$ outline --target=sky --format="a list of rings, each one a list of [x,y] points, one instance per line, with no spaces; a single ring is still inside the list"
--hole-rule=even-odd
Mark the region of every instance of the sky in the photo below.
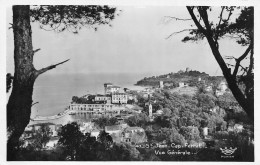
[[[87,28],[80,30],[77,35],[67,31],[60,33],[52,31],[45,31],[39,28],[39,23],[32,23],[32,32],[33,48],[36,49],[40,48],[41,50],[35,54],[34,59],[35,68],[37,69],[69,59],[70,61],[48,72],[48,74],[65,74],[84,73],[88,74],[103,73],[147,73],[150,75],[158,75],[183,70],[188,66],[190,69],[208,73],[213,76],[223,75],[212,53],[207,41],[200,41],[197,43],[190,42],[186,43],[180,42],[188,33],[180,33],[168,39],[165,39],[174,32],[189,28],[193,25],[193,21],[178,21],[174,20],[168,21],[165,16],[172,16],[180,18],[190,18],[186,7],[162,6],[157,7],[153,6],[116,6],[118,10],[122,10],[116,18],[111,22],[112,27],[104,25],[98,27],[97,31]],[[234,56],[241,55],[246,48],[238,45],[233,41],[227,39],[220,42],[220,50],[223,55]],[[14,68],[13,53],[14,48],[13,43],[13,33],[11,29],[7,31],[7,72],[13,73]],[[12,11],[10,7],[7,11],[7,25],[12,22]],[[216,11],[212,18],[216,17]]]

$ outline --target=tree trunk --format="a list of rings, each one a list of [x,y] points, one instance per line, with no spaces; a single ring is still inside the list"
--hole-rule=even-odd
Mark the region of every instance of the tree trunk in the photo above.
[[[32,100],[33,88],[34,83],[36,78],[35,69],[33,65],[33,52],[31,32],[30,19],[29,13],[30,9],[29,6],[13,6],[13,22],[14,44],[14,55],[15,69],[13,83],[13,88],[7,106],[7,129],[8,133],[7,152],[7,160],[15,160],[16,156],[16,152],[19,146],[18,145],[19,139],[30,120]]]
[[[225,78],[232,93],[239,104],[244,110],[252,121],[253,123],[254,119],[254,99],[250,98],[251,97],[247,98],[245,94],[244,95],[238,86],[237,80],[237,77],[232,75],[230,71],[222,57],[220,53],[217,45],[217,41],[214,41],[213,37],[213,33],[208,20],[208,16],[206,10],[198,10],[203,21],[205,25],[206,29],[203,28],[200,23],[197,19],[193,11],[193,7],[188,7],[187,5],[187,9],[190,14],[192,18],[192,19],[197,27],[204,35],[206,37],[211,49],[214,56],[220,67]]]
[[[223,59],[214,41],[211,36],[206,36],[206,37],[211,48],[212,52],[222,71],[225,78],[232,93],[235,98],[239,104],[244,110],[247,114],[249,118],[253,121],[254,121],[254,100],[253,100],[250,98],[246,98],[238,86],[236,78],[230,73],[229,69]]]

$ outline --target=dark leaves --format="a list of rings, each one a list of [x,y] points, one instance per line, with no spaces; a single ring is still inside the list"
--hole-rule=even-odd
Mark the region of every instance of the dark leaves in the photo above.
[[[253,13],[254,15],[254,8],[252,7],[245,7],[241,9],[241,7],[236,7],[233,6],[229,7],[224,7],[223,14],[224,12],[227,16],[224,17],[221,13],[219,17],[220,21],[219,22],[215,24],[212,22],[210,22],[210,26],[212,31],[212,36],[217,40],[224,37],[228,37],[236,40],[237,43],[242,45],[243,46],[250,44],[250,43],[253,38],[253,34],[254,18]],[[204,36],[201,31],[195,30],[190,33],[191,36],[186,37],[181,41],[185,42],[190,41],[196,41],[204,39]],[[239,11],[240,10],[242,10],[240,14],[235,21],[236,22],[231,22],[230,19],[232,15],[235,10]],[[211,12],[212,10],[211,8],[207,7],[196,7],[198,11],[203,10],[207,10]],[[198,15],[199,18],[202,15]]]
[[[75,35],[82,27],[93,28],[97,31],[97,25],[103,25],[107,24],[115,18],[116,11],[116,7],[102,6],[71,6],[57,5],[55,6],[43,5],[41,6],[35,6],[30,10],[31,20],[33,22],[40,22],[40,28],[50,31],[53,30],[57,32],[61,32],[65,30],[72,31]]]

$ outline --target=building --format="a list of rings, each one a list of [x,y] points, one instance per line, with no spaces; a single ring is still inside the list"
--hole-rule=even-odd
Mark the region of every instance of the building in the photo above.
[[[111,136],[111,134],[115,134],[119,135],[120,134],[122,130],[122,126],[120,125],[114,125],[110,126],[105,126],[105,132],[109,133]]]
[[[107,88],[113,86],[113,84],[111,83],[106,83],[105,82],[104,87],[105,92],[103,93],[107,94]]]
[[[224,94],[224,92],[220,90],[216,90],[215,93],[215,94],[217,97]]]
[[[191,70],[188,66],[186,69],[186,72],[190,72]]]
[[[243,131],[244,127],[243,129],[243,125],[239,124],[234,124],[234,126],[228,126],[227,131],[230,132],[234,132],[238,133]]]
[[[141,132],[145,132],[143,128],[139,127],[129,127],[125,128],[124,132],[134,133]]]
[[[125,93],[113,93],[112,96],[112,103],[115,104],[127,104],[128,98],[127,94]]]
[[[103,101],[109,104],[111,104],[111,96],[109,95],[98,95],[100,94],[96,95],[94,100],[98,102],[101,101]]]
[[[163,82],[164,81],[160,81],[160,83],[159,87],[162,88],[164,87]]]
[[[202,131],[204,131],[202,133],[204,137],[207,136],[208,136],[208,127],[204,127]]]
[[[152,110],[152,104],[150,102],[149,107],[149,117],[152,118],[153,117]]]
[[[98,129],[93,129],[95,130],[92,130],[90,134],[91,134],[91,136],[98,138],[98,136],[100,132]]]
[[[225,92],[228,87],[227,86],[225,82],[223,81],[219,84],[218,88],[219,88],[221,92]]]
[[[113,105],[111,104],[70,104],[69,109],[72,111],[84,112],[85,111],[92,111],[96,112],[101,111],[112,111],[113,107]]]
[[[156,113],[156,115],[162,115],[163,114],[163,110],[157,110]]]
[[[208,86],[204,89],[208,92],[210,92],[214,89],[211,88],[213,87],[209,85],[210,86]]]
[[[179,86],[180,88],[185,87],[189,86],[188,85],[187,83],[183,82],[179,82]]]
[[[105,83],[104,86],[105,91],[105,95],[108,94],[119,92],[120,88],[119,86],[115,86],[111,83]]]

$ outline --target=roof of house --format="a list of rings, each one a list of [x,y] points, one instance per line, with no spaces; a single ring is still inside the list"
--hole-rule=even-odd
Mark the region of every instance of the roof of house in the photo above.
[[[100,130],[96,129],[94,129],[90,132],[100,132]]]
[[[120,125],[113,125],[111,126],[105,126],[105,131],[112,131],[121,130],[122,129]]]
[[[114,93],[111,95],[128,95],[125,93]]]
[[[98,94],[94,96],[97,97],[110,97],[110,95],[106,94],[107,95]]]
[[[33,126],[37,126],[50,125],[56,125],[53,123],[47,122],[49,123],[39,123],[31,125]]]
[[[139,127],[128,127],[124,130],[126,131],[139,130],[143,130],[143,128]]]
[[[121,88],[118,86],[113,86],[115,85],[107,87],[108,89],[115,88]]]

